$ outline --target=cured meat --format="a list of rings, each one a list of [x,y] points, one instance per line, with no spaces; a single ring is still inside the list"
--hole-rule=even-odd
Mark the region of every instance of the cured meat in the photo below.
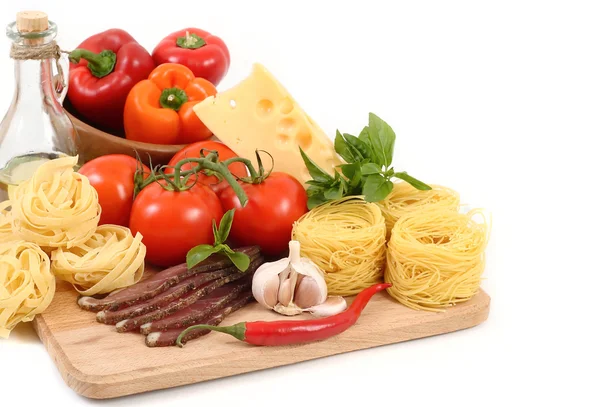
[[[200,299],[190,306],[180,310],[169,316],[162,319],[144,324],[140,328],[140,332],[146,335],[152,332],[163,331],[175,328],[184,328],[192,325],[205,318],[217,309],[221,308],[226,304],[238,297],[241,292],[251,287],[251,279],[244,279],[239,282],[231,283],[216,289],[210,294]]]
[[[201,298],[209,294],[216,289],[226,284],[252,274],[264,261],[262,256],[250,263],[248,270],[244,273],[238,272],[230,274],[211,283],[197,290],[186,296],[166,305],[160,309],[146,314],[120,321],[116,325],[117,332],[127,332],[137,329],[142,325],[154,321],[162,319],[182,309],[190,306]]]
[[[244,291],[241,295],[220,309],[214,310],[212,314],[197,322],[198,324],[219,325],[227,316],[241,308],[253,300],[252,291]],[[152,332],[146,336],[146,345],[149,347],[157,347],[174,346],[179,336],[185,328],[171,329],[166,331]],[[211,332],[210,330],[197,329],[187,333],[182,339],[182,343],[186,343],[191,340],[205,335]]]
[[[156,310],[184,296],[190,292],[202,288],[211,282],[219,279],[238,271],[234,266],[217,271],[206,273],[201,273],[184,280],[169,288],[165,291],[150,299],[116,311],[105,310],[98,312],[96,318],[98,322],[109,324],[115,324],[122,320],[142,315]]]
[[[114,292],[103,298],[99,299],[92,297],[82,297],[78,300],[78,304],[82,309],[96,312],[104,310],[115,311],[145,301],[158,295],[164,292],[174,285],[187,278],[200,273],[206,273],[220,270],[233,265],[228,258],[220,256],[212,256],[198,265],[188,270],[186,263],[166,269],[139,283],[119,291]],[[247,254],[253,261],[260,254],[258,246],[249,246],[233,250]]]

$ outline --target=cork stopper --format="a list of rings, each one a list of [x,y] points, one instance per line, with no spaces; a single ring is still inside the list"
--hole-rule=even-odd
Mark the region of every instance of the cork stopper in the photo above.
[[[22,11],[17,13],[17,19],[16,17],[17,26],[17,30],[22,33],[29,32],[39,32],[44,31],[48,29],[48,16],[46,13],[39,11]]]

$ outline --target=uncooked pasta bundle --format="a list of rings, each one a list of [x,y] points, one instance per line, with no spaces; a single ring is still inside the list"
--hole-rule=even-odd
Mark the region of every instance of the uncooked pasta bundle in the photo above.
[[[301,242],[301,254],[310,259],[325,273],[328,291],[331,295],[354,295],[373,284],[381,282],[385,263],[385,243],[386,232],[385,221],[379,207],[373,203],[368,203],[358,197],[349,197],[326,203],[313,209],[301,217],[293,226],[292,238]]]
[[[74,167],[77,162],[77,157],[65,157],[46,162],[37,168],[32,178],[19,185],[15,190],[11,210],[13,231],[22,239],[37,244],[45,249],[49,249],[61,247],[71,248],[87,240],[94,232],[98,224],[101,211],[96,191],[90,184],[86,177],[74,171]]]
[[[485,250],[488,240],[489,228],[482,210],[474,210],[465,214],[449,208],[439,208],[435,210],[412,210],[409,215],[400,217],[393,229],[388,243],[385,281],[394,284],[387,292],[395,299],[406,306],[415,309],[438,311],[455,304],[469,300],[478,292],[485,265]]]
[[[406,182],[394,183],[392,191],[386,198],[377,203],[381,210],[386,221],[387,233],[388,239],[397,220],[402,216],[406,215],[412,211],[418,210],[429,209],[433,210],[446,209],[459,210],[460,202],[460,198],[458,193],[452,189],[436,185],[431,185],[432,189],[424,191],[416,189]]]
[[[56,277],[72,284],[81,295],[89,296],[108,293],[137,283],[142,277],[144,270],[145,245],[141,242],[142,237],[139,233],[134,237],[128,228],[112,225],[103,225],[98,227],[93,235],[87,240],[69,249],[59,248],[52,252],[52,270]]]
[[[34,244],[21,241],[17,241],[0,244],[0,338],[8,338],[11,331],[19,322],[31,321],[38,314],[42,313],[52,301],[55,291],[55,278],[50,271],[50,261],[46,253]]]

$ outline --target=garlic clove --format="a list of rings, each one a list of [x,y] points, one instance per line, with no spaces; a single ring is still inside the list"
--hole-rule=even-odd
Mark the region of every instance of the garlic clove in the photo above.
[[[335,315],[340,313],[347,309],[347,305],[346,300],[340,296],[332,296],[327,298],[327,300],[321,304],[301,310],[310,312],[313,316],[318,317],[325,317]]]
[[[289,261],[284,258],[275,262],[265,263],[258,268],[253,276],[252,285],[252,292],[254,297],[259,303],[267,308],[272,309],[277,303],[278,290],[280,283],[280,279],[279,275],[283,269],[287,268]]]
[[[269,308],[273,308],[279,302],[277,297],[279,284],[279,279],[277,275],[272,275],[266,282],[263,288],[263,292],[262,296],[263,302],[259,301],[265,306]]]
[[[323,293],[317,281],[313,277],[309,276],[305,276],[298,285],[295,292],[294,298],[294,302],[298,307],[303,308],[309,308],[324,302],[326,298],[326,291],[323,296]]]
[[[288,306],[292,302],[293,296],[293,286],[292,281],[289,277],[280,283],[278,295],[278,302],[284,306]]]

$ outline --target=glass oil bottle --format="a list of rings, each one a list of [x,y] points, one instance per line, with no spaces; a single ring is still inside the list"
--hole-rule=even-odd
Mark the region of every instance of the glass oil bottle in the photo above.
[[[59,49],[54,40],[57,33],[57,26],[42,12],[29,11],[18,13],[16,21],[8,25],[6,31],[7,35],[13,42],[10,56],[14,59],[15,79],[15,90],[12,103],[0,125],[0,202],[9,198],[12,188],[31,177],[39,165],[47,161],[67,155],[74,156],[78,155],[78,136],[72,123],[63,109],[62,102],[66,94],[68,80],[65,73],[68,69],[68,64],[59,60]],[[60,76],[53,73],[54,63]],[[80,166],[83,160],[79,157]]]

